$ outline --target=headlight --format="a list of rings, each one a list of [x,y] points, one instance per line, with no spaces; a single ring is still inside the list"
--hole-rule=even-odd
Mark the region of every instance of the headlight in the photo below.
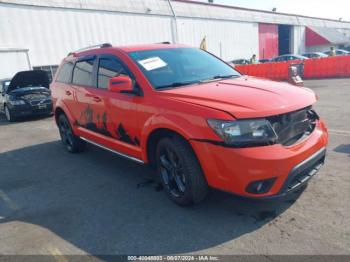
[[[216,132],[216,134],[224,140],[225,144],[240,147],[251,146],[266,145],[275,143],[278,138],[269,121],[265,119],[250,119],[244,120],[226,121],[210,119],[208,121],[209,126]]]
[[[24,105],[25,103],[26,102],[20,99],[16,100],[17,99],[11,96],[8,97],[8,102],[12,105],[16,106],[19,105]]]

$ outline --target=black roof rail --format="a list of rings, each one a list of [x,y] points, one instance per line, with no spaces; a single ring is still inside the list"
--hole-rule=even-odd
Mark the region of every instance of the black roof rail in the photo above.
[[[100,48],[108,48],[113,46],[109,43],[104,43],[102,44],[101,44]]]
[[[164,41],[164,42],[155,43],[158,44],[170,44],[172,43],[168,41]]]
[[[68,57],[70,55],[74,55],[75,53],[84,51],[96,48],[108,48],[113,46],[109,43],[101,43],[103,44],[94,45],[82,48],[72,52],[68,53]]]

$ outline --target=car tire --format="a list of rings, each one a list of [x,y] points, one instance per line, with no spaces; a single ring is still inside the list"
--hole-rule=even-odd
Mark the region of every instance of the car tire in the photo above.
[[[181,206],[187,206],[198,203],[204,199],[208,191],[208,185],[196,156],[188,142],[178,136],[174,136],[170,138],[162,138],[157,145],[156,154],[156,159],[157,171],[161,182],[167,194],[173,202]]]
[[[13,115],[11,111],[6,104],[4,107],[5,116],[7,121],[10,122],[14,122],[16,119]]]
[[[86,142],[82,140],[77,136],[74,134],[70,123],[68,119],[64,114],[60,114],[58,118],[58,125],[59,131],[61,138],[62,143],[68,152],[72,153],[76,153],[84,151],[86,146]]]

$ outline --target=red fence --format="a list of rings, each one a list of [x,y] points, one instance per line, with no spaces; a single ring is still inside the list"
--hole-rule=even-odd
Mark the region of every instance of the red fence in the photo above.
[[[325,78],[350,77],[350,56],[337,56],[335,57],[331,57],[316,59],[309,59],[304,61],[304,79]],[[260,77],[266,78],[279,81],[288,80],[288,69],[290,64],[296,61],[290,61],[288,62],[282,62],[259,64],[241,65],[237,65],[235,68],[243,74]]]

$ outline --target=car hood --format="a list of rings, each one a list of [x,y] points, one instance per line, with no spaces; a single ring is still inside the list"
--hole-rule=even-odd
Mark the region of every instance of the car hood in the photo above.
[[[316,97],[313,91],[309,89],[295,86],[285,83],[276,82],[252,77],[240,77],[238,78],[199,84],[161,91],[162,95],[167,96],[168,98],[208,107],[227,112],[236,118],[251,118],[271,116],[298,110],[309,106],[316,102]]]
[[[39,87],[43,87],[48,89],[49,87],[50,82],[48,76],[46,72],[41,70],[29,70],[31,71],[26,71],[18,72],[12,79],[7,89],[7,93],[9,93],[15,90],[24,89],[22,88]]]
[[[47,97],[51,96],[51,92],[48,88],[42,87],[23,87],[25,88],[20,88],[13,90],[10,92],[7,93],[15,97],[29,97],[33,99],[36,98],[40,98]]]

